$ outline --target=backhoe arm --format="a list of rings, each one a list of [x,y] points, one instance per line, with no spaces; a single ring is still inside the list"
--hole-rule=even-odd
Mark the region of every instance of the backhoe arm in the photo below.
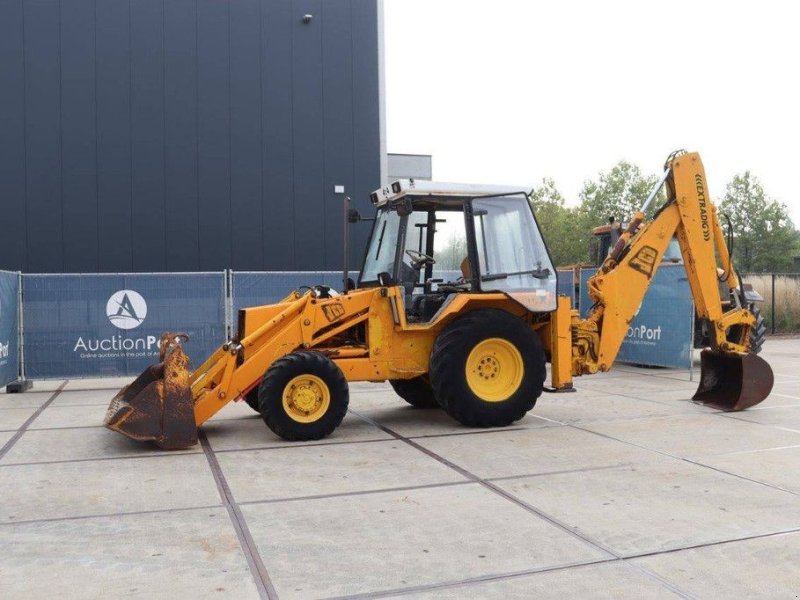
[[[703,357],[706,362],[716,361],[713,383],[705,382],[712,387],[719,387],[721,381],[738,369],[742,378],[741,357],[749,352],[749,332],[756,322],[751,312],[741,306],[735,273],[714,206],[707,190],[705,173],[699,156],[696,152],[671,155],[662,178],[641,210],[634,215],[631,223],[598,271],[587,283],[593,306],[585,320],[573,319],[573,375],[589,374],[610,369],[671,239],[677,235],[698,316],[709,323],[712,331],[711,352],[715,358]],[[762,401],[771,388],[772,374],[767,364],[753,355],[748,355],[747,364],[761,363],[751,368],[759,381],[769,381],[769,389],[753,404]],[[646,222],[644,213],[664,182],[667,187],[667,200],[651,221]],[[725,283],[733,300],[728,310],[723,310],[717,266],[717,255],[720,261]],[[733,357],[726,364],[725,357]],[[723,373],[729,366],[731,373]]]

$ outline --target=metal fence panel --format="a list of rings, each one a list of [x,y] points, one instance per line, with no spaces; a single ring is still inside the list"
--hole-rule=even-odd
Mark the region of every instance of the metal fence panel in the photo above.
[[[325,285],[338,290],[342,288],[342,271],[270,272],[241,272],[233,271],[231,275],[232,313],[231,317],[235,322],[231,325],[235,328],[238,310],[246,307],[263,305],[278,302],[292,291],[304,286]]]
[[[19,359],[19,329],[18,325],[19,303],[19,273],[0,271],[0,387],[18,379]]]
[[[582,268],[580,272],[580,281],[578,298],[579,302],[578,306],[581,318],[585,318],[587,315],[592,305],[591,299],[589,297],[588,293],[587,280],[597,272],[597,268]]]
[[[576,302],[574,276],[574,271],[570,269],[571,270],[557,270],[557,291],[558,295],[563,295],[568,296],[571,300],[571,306],[575,308]]]
[[[683,265],[662,265],[656,273],[639,310],[631,323],[617,358],[618,362],[678,368],[691,367],[694,310],[691,292]],[[580,316],[585,317],[591,307],[586,281],[595,273],[597,269],[582,269],[581,274],[580,297]]]
[[[795,333],[800,332],[800,273],[746,273],[742,275],[744,283],[749,283],[764,299],[764,303],[759,303],[758,307],[765,319],[770,333]]]
[[[221,273],[104,274],[94,275],[23,275],[26,376],[30,378],[62,378],[136,375],[158,358],[158,337],[165,331],[183,331],[191,335],[185,351],[196,367],[225,340],[225,276]]]

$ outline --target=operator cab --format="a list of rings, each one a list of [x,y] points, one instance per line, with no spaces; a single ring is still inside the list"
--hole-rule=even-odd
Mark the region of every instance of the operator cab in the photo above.
[[[372,192],[371,199],[378,210],[357,287],[400,285],[404,288],[406,318],[408,322],[429,323],[454,294],[465,293],[502,292],[534,312],[549,312],[556,308],[556,273],[525,193],[513,188],[399,180],[390,187]]]

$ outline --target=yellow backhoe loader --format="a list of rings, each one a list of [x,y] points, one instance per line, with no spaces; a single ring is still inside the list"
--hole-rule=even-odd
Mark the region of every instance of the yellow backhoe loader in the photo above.
[[[348,381],[389,381],[400,396],[415,406],[439,406],[464,425],[480,427],[509,425],[530,411],[543,391],[571,391],[574,377],[609,370],[669,242],[676,235],[699,316],[713,333],[701,355],[701,381],[693,400],[727,410],[743,410],[765,399],[772,388],[773,376],[769,365],[750,351],[750,332],[756,321],[746,305],[708,189],[699,154],[679,152],[670,155],[662,177],[588,285],[593,308],[582,320],[566,296],[557,296],[556,273],[525,193],[515,189],[400,180],[370,196],[378,211],[356,288],[338,293],[324,286],[293,292],[279,303],[240,310],[237,334],[190,374],[183,349],[184,334],[164,334],[160,360],[114,397],[105,417],[106,426],[136,440],[150,440],[169,450],[196,444],[198,428],[229,402],[243,400],[259,412],[271,431],[288,440],[313,440],[329,435],[341,422],[348,408]],[[649,221],[645,211],[665,184],[668,198]],[[720,296],[718,261],[728,297]],[[551,387],[545,388],[546,362],[551,363]]]

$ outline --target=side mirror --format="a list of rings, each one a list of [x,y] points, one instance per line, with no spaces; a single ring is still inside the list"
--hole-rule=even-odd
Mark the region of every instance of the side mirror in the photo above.
[[[349,208],[347,215],[347,219],[348,223],[356,223],[361,220],[361,216],[358,210],[353,208]]]

